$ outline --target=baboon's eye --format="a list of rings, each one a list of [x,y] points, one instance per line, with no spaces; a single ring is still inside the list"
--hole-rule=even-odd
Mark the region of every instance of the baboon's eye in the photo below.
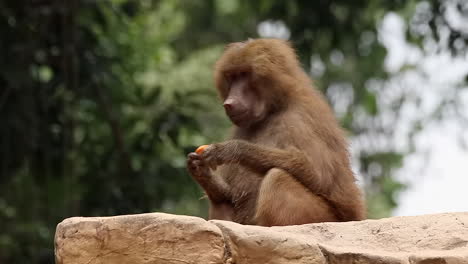
[[[249,72],[247,71],[238,71],[234,72],[228,72],[224,73],[224,77],[226,81],[226,82],[231,83],[241,79],[248,78],[249,76]]]
[[[241,71],[237,74],[237,78],[244,78],[248,77],[248,72],[246,71]]]
[[[224,72],[224,79],[227,81],[225,82],[231,83],[233,81],[233,77],[232,73],[230,73],[226,72],[225,74]]]

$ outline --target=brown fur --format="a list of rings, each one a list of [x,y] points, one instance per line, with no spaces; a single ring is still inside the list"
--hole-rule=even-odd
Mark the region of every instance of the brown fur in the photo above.
[[[300,224],[317,222],[361,220],[365,218],[365,208],[361,195],[350,167],[349,156],[344,135],[330,108],[300,66],[294,51],[286,41],[273,39],[260,39],[241,43],[230,44],[215,66],[215,83],[223,100],[229,95],[229,84],[226,80],[227,74],[235,72],[249,72],[251,77],[250,85],[258,90],[260,100],[266,104],[266,114],[262,119],[245,126],[236,127],[232,139],[221,143],[212,144],[201,156],[194,153],[189,154],[188,167],[191,174],[205,190],[211,202],[210,218],[229,220],[244,224],[254,224],[267,226]],[[212,174],[209,168],[217,170]]]

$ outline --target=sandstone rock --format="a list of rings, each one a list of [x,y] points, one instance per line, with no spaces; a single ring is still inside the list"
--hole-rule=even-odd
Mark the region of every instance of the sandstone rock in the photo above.
[[[71,218],[65,220],[57,226],[56,239],[56,254],[57,264],[112,263],[257,263],[285,263],[338,264],[345,263],[362,264],[366,263],[431,264],[445,264],[468,263],[468,213],[455,213],[392,218],[342,223],[326,223],[284,227],[269,227],[245,226],[225,221],[206,221],[201,218],[154,213],[149,214],[110,217],[88,218]]]
[[[222,221],[211,221],[222,229],[233,258],[238,263],[398,263],[418,263],[422,264],[437,263],[468,263],[468,213],[454,213],[450,214],[444,214],[404,217],[398,217],[376,220],[369,220],[357,222],[312,224],[299,226],[279,227],[265,227],[243,226],[233,223]]]
[[[58,224],[55,236],[55,246],[56,264],[71,264],[116,263],[206,263],[223,263],[224,246],[223,237],[219,229],[214,225],[200,218],[184,216],[176,216],[158,213],[130,215],[111,217],[75,217],[67,219]]]

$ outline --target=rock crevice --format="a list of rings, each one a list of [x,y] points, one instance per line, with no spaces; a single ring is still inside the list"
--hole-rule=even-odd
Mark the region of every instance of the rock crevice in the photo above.
[[[222,236],[224,244],[224,245],[223,264],[233,264],[231,245],[231,244],[228,238],[230,237],[224,232],[222,227],[224,226],[220,225],[217,225],[216,222],[211,221],[207,221],[210,223],[210,222],[216,226],[219,230]]]

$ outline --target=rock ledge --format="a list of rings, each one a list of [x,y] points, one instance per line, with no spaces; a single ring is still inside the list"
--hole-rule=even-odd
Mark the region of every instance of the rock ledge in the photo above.
[[[344,263],[365,264],[369,263],[390,264],[449,264],[468,263],[468,212],[389,218],[356,222],[311,224],[298,226],[278,227],[269,227],[247,226],[225,221],[206,221],[201,218],[157,213],[108,217],[75,217],[66,219],[58,224],[55,237],[56,264],[131,263],[172,264],[245,263],[286,263],[339,264]]]

